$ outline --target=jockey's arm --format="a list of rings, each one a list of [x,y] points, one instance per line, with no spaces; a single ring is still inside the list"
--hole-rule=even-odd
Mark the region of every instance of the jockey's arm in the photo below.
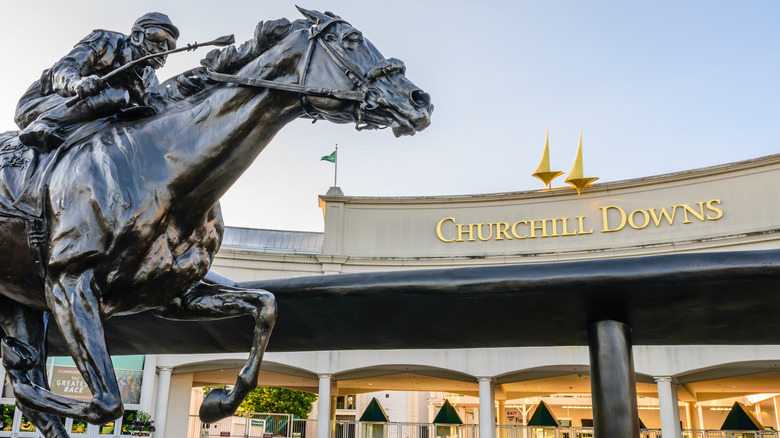
[[[102,31],[95,31],[79,43],[64,57],[51,68],[51,86],[53,91],[65,97],[77,95],[84,96],[97,94],[103,87],[103,83],[95,73],[104,70],[113,64],[118,51],[115,41]]]
[[[144,68],[140,83],[142,90],[140,90],[140,104],[147,105],[159,110],[164,106],[164,95],[159,87],[160,83],[155,71],[152,67],[148,66]]]
[[[58,94],[65,97],[78,95],[79,86],[85,78],[92,76],[90,67],[94,65],[95,52],[85,45],[79,43],[71,52],[52,67],[51,76],[52,89]]]

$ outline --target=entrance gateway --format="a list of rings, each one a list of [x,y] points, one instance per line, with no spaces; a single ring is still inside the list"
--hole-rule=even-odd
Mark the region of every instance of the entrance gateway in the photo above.
[[[774,157],[655,178],[597,186],[578,197],[554,192],[487,195],[442,200],[399,198],[395,203],[383,198],[325,197],[326,225],[322,254],[310,257],[325,272],[351,272],[371,270],[381,256],[384,269],[394,264],[417,268],[459,264],[469,260],[472,267],[338,275],[240,283],[273,290],[288,322],[279,320],[269,351],[289,351],[421,348],[425,349],[591,345],[592,349],[591,372],[611,376],[618,364],[629,370],[630,345],[778,345],[775,318],[758,318],[754,315],[774,315],[779,310],[772,294],[778,285],[778,251],[751,248],[778,248],[772,188],[764,182],[776,179],[780,157]],[[618,206],[628,214],[641,209],[640,202],[660,215],[664,205],[673,220],[638,230],[627,225],[620,232],[601,232],[597,222],[593,233],[580,237],[596,239],[590,252],[578,247],[577,237],[538,237],[537,244],[558,246],[557,257],[566,263],[527,263],[530,257],[520,249],[500,255],[494,248],[477,246],[497,244],[495,240],[458,243],[480,257],[420,257],[420,252],[436,253],[440,248],[409,244],[406,258],[396,254],[396,246],[375,243],[407,234],[424,242],[426,232],[433,242],[461,255],[455,244],[440,241],[435,227],[442,218],[453,216],[464,224],[497,222],[502,210],[513,210],[517,218],[547,218],[584,216],[587,220],[599,219],[600,206]],[[155,333],[173,333],[177,330],[199,330],[210,335],[231,334],[215,341],[222,350],[242,351],[241,340],[234,336],[246,329],[238,319],[208,325],[156,327]],[[227,257],[214,268],[234,278],[247,278]],[[706,201],[719,198],[723,217],[707,221]],[[697,218],[678,207],[672,216],[673,206],[686,204],[694,209],[703,201],[704,221]],[[355,330],[354,320],[343,317],[352,309],[360,309],[361,330]],[[600,347],[600,339],[616,338],[609,349]],[[477,211],[484,217],[459,219],[468,211]],[[128,340],[116,337],[111,345],[132,346]],[[458,336],[451,336],[451,321],[458,321]],[[539,261],[552,256],[536,247]],[[217,345],[203,345],[203,351],[220,351]],[[623,436],[620,431],[601,432],[603,436]],[[652,257],[618,257],[638,254],[660,254]],[[633,386],[625,380],[617,386],[628,390]],[[553,211],[552,204],[574,213]],[[542,204],[550,213],[529,207]],[[616,393],[623,402],[633,395]],[[373,231],[374,253],[368,252]],[[630,429],[635,416],[625,416]],[[620,225],[610,219],[610,230]],[[516,309],[523,309],[523,317],[518,319]],[[615,414],[605,425],[615,425]],[[427,226],[408,226],[419,221]],[[668,254],[683,249],[687,254]],[[406,215],[405,222],[394,219]]]

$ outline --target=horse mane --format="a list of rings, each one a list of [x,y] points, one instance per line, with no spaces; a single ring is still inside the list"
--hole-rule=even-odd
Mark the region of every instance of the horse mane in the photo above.
[[[206,69],[220,73],[233,74],[261,55],[284,39],[292,32],[310,27],[312,22],[305,20],[297,20],[293,22],[283,18],[278,20],[260,21],[256,27],[253,38],[244,42],[238,47],[231,45],[224,48],[211,50],[200,62],[201,66],[187,71],[163,82],[160,86],[162,100],[160,103],[164,106],[169,103],[176,102],[193,95],[202,90],[206,81]]]
[[[256,26],[253,38],[241,44],[238,49],[233,45],[220,49],[211,50],[200,62],[202,66],[214,71],[225,73],[234,73],[278,43],[294,31],[307,27],[311,24],[305,20],[298,20],[293,22],[283,18],[278,20],[262,21]]]
[[[308,20],[301,19],[291,22],[284,18],[262,22],[256,26],[253,38],[245,42],[237,49],[232,45],[222,49],[215,49],[209,52],[201,62],[202,66],[216,72],[232,74],[240,69],[285,38],[290,33],[302,29],[310,28],[314,23]],[[327,10],[324,14],[329,17],[338,19],[342,18]]]

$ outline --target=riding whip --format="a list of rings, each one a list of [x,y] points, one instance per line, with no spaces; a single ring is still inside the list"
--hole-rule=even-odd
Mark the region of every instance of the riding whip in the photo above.
[[[208,42],[188,44],[186,46],[158,53],[150,54],[127,63],[100,78],[105,84],[112,78],[147,60],[154,58],[185,51],[192,51],[200,47],[207,46],[217,46],[222,47],[235,43],[234,35],[230,34],[225,36],[220,37]],[[79,96],[74,96],[65,102],[65,105],[70,108],[83,98]]]

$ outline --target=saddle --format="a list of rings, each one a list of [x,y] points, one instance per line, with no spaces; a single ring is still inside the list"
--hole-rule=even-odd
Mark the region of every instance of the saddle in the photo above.
[[[46,190],[45,186],[39,189],[35,181],[40,179],[34,177],[39,174],[38,169],[47,167],[55,154],[43,154],[36,149],[25,145],[18,139],[18,130],[0,134],[0,216],[21,218],[25,221],[30,249],[33,261],[33,270],[42,283],[46,273],[45,263],[46,247],[48,239],[43,201]]]
[[[48,227],[46,220],[45,201],[48,189],[49,174],[64,154],[75,145],[83,142],[99,131],[118,121],[136,120],[154,114],[155,110],[149,107],[131,107],[116,115],[86,123],[67,133],[64,144],[50,152],[26,145],[18,138],[19,131],[0,132],[0,216],[20,218],[25,221],[31,253],[34,265],[33,269],[41,282],[45,278],[46,268],[45,264],[48,241]]]
[[[18,131],[11,131],[0,134],[0,215],[27,219],[35,217],[39,219],[42,215],[42,196],[24,196],[23,193],[29,192],[28,188],[41,164],[49,161],[51,154],[43,154],[38,150],[25,145],[18,139]],[[40,191],[31,190],[32,194]]]
[[[61,156],[72,147],[113,123],[121,121],[132,121],[151,116],[156,113],[156,109],[146,106],[134,106],[121,110],[115,115],[85,123],[66,133],[65,142],[59,147],[50,152],[26,145],[19,140],[18,135],[19,131],[10,131],[0,134],[0,215],[30,219],[43,219],[43,193],[47,184],[49,172],[56,164]]]

